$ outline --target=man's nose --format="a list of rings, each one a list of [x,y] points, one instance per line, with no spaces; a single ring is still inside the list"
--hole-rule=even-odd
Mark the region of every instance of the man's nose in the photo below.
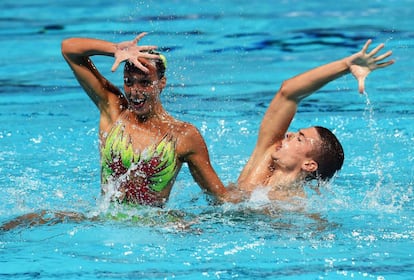
[[[288,139],[290,139],[294,137],[294,133],[293,132],[290,132],[286,133],[286,136],[284,136]]]

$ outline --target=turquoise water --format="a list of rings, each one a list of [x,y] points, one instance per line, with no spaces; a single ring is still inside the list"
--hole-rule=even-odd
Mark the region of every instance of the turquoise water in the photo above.
[[[99,161],[97,136],[98,112],[77,83],[60,54],[60,41],[70,36],[87,36],[116,41],[129,40],[142,31],[151,32],[141,43],[158,45],[168,57],[168,87],[163,94],[165,107],[176,117],[194,123],[205,137],[215,169],[226,184],[236,180],[255,143],[258,126],[267,105],[283,80],[315,66],[356,52],[368,37],[394,51],[395,66],[370,74],[366,83],[367,96],[358,95],[355,81],[349,76],[337,80],[303,102],[291,130],[314,125],[323,125],[334,130],[343,143],[346,154],[345,164],[337,179],[321,190],[320,196],[310,190],[305,212],[289,211],[289,205],[278,205],[283,209],[266,215],[260,213],[262,200],[256,199],[242,205],[211,206],[193,181],[186,167],[181,171],[165,210],[139,210],[142,221],[70,222],[48,226],[24,227],[0,234],[0,278],[11,279],[297,279],[410,279],[414,277],[413,167],[414,80],[411,61],[414,54],[414,1],[260,1],[62,1],[54,3],[47,1],[4,1],[0,5],[0,36],[2,53],[0,71],[0,223],[18,216],[43,209],[76,211],[89,215],[100,211]],[[111,58],[98,58],[97,65],[109,79],[122,87],[122,72],[110,73]],[[168,211],[178,212],[180,222],[172,221]],[[320,219],[310,218],[318,214]]]

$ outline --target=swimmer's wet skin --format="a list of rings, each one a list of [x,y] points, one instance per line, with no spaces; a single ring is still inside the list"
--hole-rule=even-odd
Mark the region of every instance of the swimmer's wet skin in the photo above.
[[[79,222],[85,220],[86,216],[81,213],[60,211],[52,212],[54,211],[41,210],[41,211],[25,214],[7,222],[0,226],[0,231],[6,231],[14,229],[20,227],[29,227],[41,225],[52,225],[60,223],[72,221],[73,222]]]

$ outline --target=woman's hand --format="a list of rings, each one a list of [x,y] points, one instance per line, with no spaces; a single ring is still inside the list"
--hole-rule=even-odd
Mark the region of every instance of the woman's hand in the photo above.
[[[156,46],[139,46],[137,45],[140,39],[148,33],[143,32],[138,35],[135,39],[131,41],[127,41],[116,44],[116,50],[114,54],[115,61],[111,69],[114,72],[118,68],[119,64],[125,61],[129,61],[137,67],[146,73],[148,72],[148,69],[140,63],[138,59],[139,57],[151,59],[155,59],[160,56],[156,54],[152,54],[148,53],[149,50],[153,50],[157,48]]]
[[[364,82],[369,73],[377,69],[386,67],[394,63],[394,60],[391,60],[383,62],[382,61],[392,55],[392,51],[389,51],[383,54],[376,56],[380,50],[384,47],[384,44],[381,44],[368,53],[367,51],[372,40],[368,40],[365,44],[361,51],[349,57],[347,62],[349,66],[349,69],[353,76],[357,79],[358,83],[359,93],[365,93],[365,87]]]

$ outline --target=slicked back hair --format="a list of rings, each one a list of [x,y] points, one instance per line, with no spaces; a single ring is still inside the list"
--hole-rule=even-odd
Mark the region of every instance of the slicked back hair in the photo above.
[[[333,177],[336,172],[340,170],[343,164],[344,160],[344,153],[343,148],[341,144],[337,138],[329,129],[319,126],[315,126],[315,130],[316,129],[322,142],[319,148],[312,154],[313,158],[318,164],[318,169],[314,173],[310,175],[307,179],[316,179],[320,180],[327,181]]]

